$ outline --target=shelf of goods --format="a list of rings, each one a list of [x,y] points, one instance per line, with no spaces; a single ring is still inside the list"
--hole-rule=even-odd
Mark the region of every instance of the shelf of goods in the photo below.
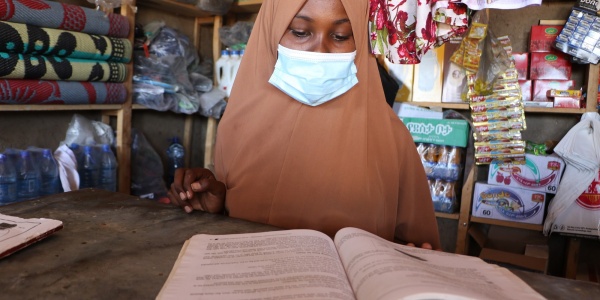
[[[200,27],[206,25],[212,25],[212,51],[213,61],[216,61],[220,55],[222,47],[219,37],[219,29],[223,26],[224,16],[214,15],[200,9],[195,5],[183,3],[171,0],[149,0],[138,3],[142,6],[168,12],[169,13],[194,18],[193,44],[198,47],[200,42]],[[214,158],[214,145],[216,136],[217,124],[217,120],[213,118],[208,118],[206,125],[206,136],[204,148],[204,167],[211,168]],[[232,5],[230,12],[226,17],[230,17],[234,19],[233,14],[253,13],[257,13],[263,1],[252,0],[247,1],[235,1]],[[185,120],[183,138],[183,143],[185,150],[189,152],[191,148],[192,134],[193,116],[188,115]],[[141,105],[133,104],[133,110],[142,110],[147,108]],[[191,155],[186,155],[186,165],[189,166]]]
[[[116,118],[116,155],[119,163],[118,186],[120,192],[129,193],[130,189],[130,152],[131,138],[130,134],[131,122],[131,87],[133,68],[132,62],[126,64],[127,76],[124,83],[127,93],[126,101],[122,104],[60,105],[26,105],[14,104],[0,105],[0,113],[5,112],[29,112],[60,111],[98,111],[102,114],[102,122],[109,123],[111,117]],[[135,11],[131,8],[135,6],[135,0],[131,0],[131,6],[127,5],[120,8],[119,13],[127,18],[131,29],[127,38],[133,42],[133,34]],[[84,3],[77,3],[83,6],[90,3]]]

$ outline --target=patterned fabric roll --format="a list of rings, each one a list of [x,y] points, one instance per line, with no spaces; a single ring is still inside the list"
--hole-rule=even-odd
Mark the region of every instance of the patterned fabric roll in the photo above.
[[[4,53],[0,52],[0,78],[9,79],[33,79],[52,80],[77,81],[123,82],[127,75],[126,65],[121,63],[87,60],[71,58],[63,58],[51,56]]]
[[[0,0],[0,20],[34,25],[42,27],[60,29],[123,38],[127,37],[130,30],[130,26],[126,17],[121,15],[113,13],[106,15],[102,11],[70,4],[40,0]]]
[[[132,51],[131,43],[128,39],[89,34],[58,29],[44,28],[32,25],[0,21],[0,52],[42,55],[85,59],[128,63],[131,59]]]
[[[127,94],[124,84],[120,83],[61,81],[23,80],[0,80],[0,104],[102,104],[120,104],[125,102]]]

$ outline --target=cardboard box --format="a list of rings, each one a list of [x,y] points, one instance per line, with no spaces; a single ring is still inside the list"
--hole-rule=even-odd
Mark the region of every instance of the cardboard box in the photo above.
[[[524,101],[523,103],[525,107],[535,107],[550,108],[554,107],[554,102],[552,101]]]
[[[575,84],[573,80],[532,80],[533,84],[532,101],[548,101],[553,102],[553,98],[547,97],[547,92],[552,89],[562,90],[566,90],[573,89]]]
[[[546,193],[522,189],[506,186],[500,186],[477,182],[475,185],[473,197],[472,212],[472,216],[486,218],[515,222],[534,224],[542,224],[544,214]]]
[[[552,231],[555,232],[561,232],[576,235],[591,236],[598,238],[600,235],[599,225],[600,221],[600,172],[585,191],[554,221]]]
[[[422,58],[420,64],[414,65],[414,75],[412,97],[412,102],[441,102],[442,96],[443,78],[444,54],[445,44],[444,46],[429,50]]]
[[[440,145],[444,145],[462,147],[466,147],[468,139],[469,125],[467,121],[455,119],[436,119],[414,118],[401,118],[404,123],[410,132],[415,142],[428,143]]]
[[[512,55],[515,65],[515,67],[518,73],[518,80],[526,80],[528,79],[529,67],[529,53],[521,53],[513,52]]]
[[[532,101],[532,81],[530,80],[518,80],[521,91],[523,101]]]
[[[383,58],[384,62],[389,74],[399,84],[399,89],[396,96],[395,101],[400,102],[412,101],[412,88],[414,76],[414,65],[400,64],[394,64],[390,62],[385,58]]]
[[[394,102],[393,109],[400,118],[410,117],[417,118],[442,119],[443,119],[443,111],[439,110],[439,111],[434,110],[411,104],[404,102]]]
[[[445,49],[444,54],[445,54],[443,71],[444,75],[443,77],[442,98],[441,102],[466,102],[466,93],[464,101],[462,96],[466,91],[467,82],[465,69],[454,63],[450,59],[451,55],[460,47],[460,43],[447,42],[445,45]]]
[[[564,161],[560,157],[555,154],[545,156],[529,154],[525,154],[525,160],[520,160],[494,161],[490,164],[487,183],[493,185],[508,186],[535,191],[556,194],[565,165]]]
[[[563,26],[557,25],[535,25],[531,27],[529,47],[529,52],[548,52],[552,50],[552,45],[556,38],[562,30]]]
[[[532,52],[530,59],[531,60],[530,67],[530,79],[535,80],[541,79],[548,80],[568,80],[571,78],[572,66],[568,58],[564,53],[556,51],[551,52]]]
[[[578,97],[558,96],[559,97],[554,97],[554,107],[557,108],[581,108],[581,99]]]

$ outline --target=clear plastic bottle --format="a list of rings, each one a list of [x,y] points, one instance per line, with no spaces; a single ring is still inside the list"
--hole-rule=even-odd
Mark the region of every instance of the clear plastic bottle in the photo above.
[[[101,161],[100,184],[100,188],[110,191],[116,192],[117,188],[117,162],[116,158],[108,144],[103,144],[102,147]]]
[[[183,146],[180,142],[178,137],[172,137],[171,144],[168,148],[166,153],[168,158],[167,171],[167,187],[171,187],[170,186],[172,182],[173,184],[175,169],[184,167],[184,155],[185,155]]]
[[[100,171],[97,157],[95,154],[94,147],[87,145],[83,147],[83,156],[82,171],[80,174],[80,189],[87,188],[94,188],[99,187],[99,183]]]
[[[17,200],[20,201],[28,200],[36,198],[40,196],[41,178],[41,174],[39,168],[34,165],[33,160],[28,150],[20,150],[20,161],[19,166],[17,170]]]
[[[58,168],[58,164],[53,155],[50,149],[43,149],[42,154],[40,160],[41,184],[40,195],[50,195],[55,194],[61,192],[61,188]]]
[[[221,56],[215,63],[215,71],[217,83],[218,88],[227,93],[231,86],[231,67],[229,63],[230,59],[230,55],[229,50],[221,50]]]
[[[17,176],[16,171],[12,162],[7,155],[0,153],[0,205],[4,205],[10,203],[17,202]]]

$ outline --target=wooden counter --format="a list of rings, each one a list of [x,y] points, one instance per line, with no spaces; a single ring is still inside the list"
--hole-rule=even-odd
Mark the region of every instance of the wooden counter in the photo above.
[[[195,212],[188,216],[181,209],[123,194],[93,189],[66,193],[30,201],[0,206],[0,213],[25,218],[51,218],[63,221],[64,228],[48,238],[0,260],[0,299],[154,299],[167,278],[185,240],[198,233],[223,234],[270,231],[278,228],[217,215]],[[512,271],[549,299],[596,299],[600,293],[600,285],[521,271]]]

